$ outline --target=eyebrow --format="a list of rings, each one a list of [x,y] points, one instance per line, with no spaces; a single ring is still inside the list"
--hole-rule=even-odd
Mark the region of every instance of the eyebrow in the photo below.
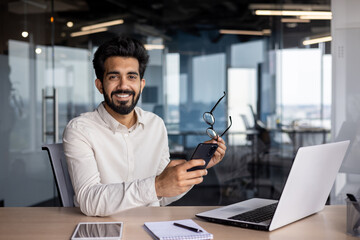
[[[111,72],[107,72],[106,75],[115,74],[120,74],[120,72],[118,71],[109,71]],[[128,75],[130,74],[139,75],[137,72],[133,72],[131,71],[126,74]]]
[[[111,72],[107,72],[106,75],[115,74],[120,74],[120,72],[116,71],[109,71]]]
[[[129,72],[126,74],[130,74],[139,75],[137,72]]]

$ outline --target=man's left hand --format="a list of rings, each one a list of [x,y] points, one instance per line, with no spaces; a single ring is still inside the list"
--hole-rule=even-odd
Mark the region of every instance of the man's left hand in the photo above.
[[[222,160],[225,155],[226,149],[225,141],[220,137],[219,136],[217,140],[213,139],[205,142],[206,143],[214,143],[218,144],[218,146],[217,150],[214,155],[211,159],[206,168],[210,168],[217,164]]]

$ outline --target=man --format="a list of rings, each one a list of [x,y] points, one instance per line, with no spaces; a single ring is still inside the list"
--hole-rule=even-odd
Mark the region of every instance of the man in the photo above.
[[[189,161],[181,160],[174,160],[170,162],[166,128],[161,118],[136,106],[145,84],[144,74],[148,58],[145,48],[139,41],[124,37],[120,37],[105,43],[99,47],[94,56],[93,63],[97,77],[95,84],[100,93],[104,95],[104,100],[94,112],[85,113],[69,122],[64,132],[63,141],[70,175],[75,193],[74,201],[84,214],[94,216],[107,216],[129,208],[140,206],[156,206],[168,204],[178,199],[194,185],[202,182],[208,170],[186,171],[192,167],[204,165],[204,160],[198,159]],[[208,169],[222,160],[226,150],[225,142],[221,138],[212,141],[220,146],[208,165]]]

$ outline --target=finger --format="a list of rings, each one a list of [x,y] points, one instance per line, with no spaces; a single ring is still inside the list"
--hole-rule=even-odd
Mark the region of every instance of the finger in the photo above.
[[[205,169],[198,169],[200,170],[196,170],[187,172],[186,177],[186,179],[190,179],[197,178],[204,176],[208,174],[208,171]]]
[[[213,159],[212,157],[213,161],[215,158],[215,160],[219,159],[222,155],[220,151],[216,151],[214,154]]]
[[[218,148],[215,153],[214,155],[217,156],[224,156],[226,151],[226,147],[224,148]]]
[[[217,144],[219,143],[215,140],[217,139],[212,139],[204,142],[207,143]]]
[[[186,160],[176,159],[178,160],[171,160],[167,167],[172,167],[182,164],[186,162]]]
[[[210,168],[217,164],[223,159],[225,155],[225,151],[221,149],[217,150],[209,163],[206,168]]]
[[[202,177],[203,176],[207,175],[207,173],[208,173],[206,169],[198,169],[200,170],[188,171],[181,171],[178,175],[177,180],[181,182],[193,179]]]
[[[225,141],[223,140],[224,139],[219,136],[217,140],[218,144],[220,143],[225,145]]]
[[[205,165],[205,161],[202,159],[193,159],[189,161],[188,160],[185,164],[184,162],[184,166],[186,170],[196,166],[203,166]]]
[[[220,142],[218,142],[218,146],[217,150],[221,152],[222,151],[224,151],[225,152],[227,148],[225,144],[226,143]]]
[[[198,177],[196,178],[185,180],[182,182],[183,186],[189,186],[189,187],[194,185],[199,184],[202,182],[203,182],[203,177]]]
[[[215,154],[217,152],[221,153],[225,153],[227,148],[225,145],[219,145],[219,146],[216,151]]]

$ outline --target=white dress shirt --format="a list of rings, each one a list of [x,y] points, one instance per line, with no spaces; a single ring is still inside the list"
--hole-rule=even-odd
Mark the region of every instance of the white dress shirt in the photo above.
[[[63,144],[70,175],[75,193],[74,205],[79,207],[84,214],[92,216],[107,216],[129,208],[140,206],[155,206],[164,205],[180,198],[182,195],[172,198],[158,198],[155,189],[155,177],[161,173],[169,162],[168,136],[164,123],[161,118],[150,112],[145,111],[138,107],[134,108],[137,116],[137,122],[129,129],[114,119],[101,103],[94,112],[85,113],[69,122],[63,134]]]

